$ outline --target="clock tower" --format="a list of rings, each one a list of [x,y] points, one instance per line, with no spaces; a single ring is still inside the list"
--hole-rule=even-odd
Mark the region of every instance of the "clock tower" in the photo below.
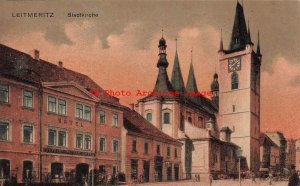
[[[219,56],[220,73],[219,76],[219,111],[218,122],[221,127],[225,126],[229,126],[233,132],[231,138],[233,142],[242,148],[242,155],[246,158],[247,168],[253,171],[259,171],[260,152],[259,147],[260,125],[260,70],[261,58],[259,42],[258,43],[256,53],[254,50],[254,45],[251,40],[249,24],[247,29],[243,8],[241,4],[237,2],[235,17],[229,48],[227,50],[223,49],[223,42],[221,37]]]

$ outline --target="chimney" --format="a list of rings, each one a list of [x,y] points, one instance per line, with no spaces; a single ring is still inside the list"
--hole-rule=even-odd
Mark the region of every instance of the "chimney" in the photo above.
[[[33,58],[37,60],[40,60],[40,54],[39,50],[35,49],[34,48]]]
[[[63,62],[62,61],[58,61],[58,66],[62,68],[63,68]]]

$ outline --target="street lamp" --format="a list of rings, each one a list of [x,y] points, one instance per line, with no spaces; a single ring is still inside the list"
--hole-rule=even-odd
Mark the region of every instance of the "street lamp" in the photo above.
[[[241,186],[241,164],[242,150],[243,149],[239,148],[236,150],[236,154],[239,160],[239,170],[238,168],[239,172],[239,186]]]

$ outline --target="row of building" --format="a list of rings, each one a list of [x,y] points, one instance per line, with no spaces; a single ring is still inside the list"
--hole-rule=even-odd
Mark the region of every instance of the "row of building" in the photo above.
[[[289,173],[284,170],[290,170],[292,166],[296,166],[296,170],[300,171],[300,140],[294,139],[287,139],[282,132],[269,132],[261,133],[260,140],[260,160],[261,164],[260,167],[262,171],[272,171],[274,174]]]
[[[163,180],[177,180],[182,178],[181,151],[181,143],[162,132],[133,110],[121,105],[117,98],[97,95],[90,90],[104,91],[103,89],[87,76],[64,68],[61,61],[56,65],[40,59],[37,49],[32,56],[2,45],[0,45],[0,134],[0,178],[14,178],[20,183],[29,178],[33,181],[41,181],[45,182],[54,179],[62,181],[75,180],[80,182],[88,178],[89,173],[94,169],[101,173],[115,174],[122,172],[126,173],[126,180],[138,179],[142,174],[146,181]]]

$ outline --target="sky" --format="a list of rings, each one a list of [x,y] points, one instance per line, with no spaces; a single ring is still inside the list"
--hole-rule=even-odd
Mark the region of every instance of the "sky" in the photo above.
[[[67,0],[61,1],[27,0],[23,1],[17,0],[0,0],[0,43],[7,45],[26,53],[32,53],[34,49],[40,50],[40,58],[53,63],[63,61],[64,67],[80,72],[89,76],[103,88],[115,91],[127,90],[135,94],[137,90],[153,90],[158,72],[156,65],[158,58],[158,41],[161,37],[161,29],[163,28],[168,47],[167,51],[169,64],[168,73],[170,78],[176,49],[175,38],[178,38],[177,47],[183,78],[186,83],[191,56],[190,51],[193,47],[193,62],[198,88],[202,91],[209,91],[214,72],[218,72],[218,53],[221,31],[223,30],[224,48],[228,47],[233,24],[236,4],[237,0],[229,1],[132,1]],[[249,19],[252,41],[257,45],[257,32],[260,31],[260,42],[262,55],[261,88],[261,131],[281,131],[289,138],[300,138],[300,115],[299,110],[300,100],[299,96],[300,86],[300,2],[294,1],[257,1],[243,0],[243,5],[246,19]],[[54,12],[54,18],[37,18],[15,17],[18,13],[26,12]],[[77,13],[97,13],[98,17],[89,18],[67,17],[68,12]],[[120,96],[120,102],[126,105],[134,102],[141,97],[131,96]]]

